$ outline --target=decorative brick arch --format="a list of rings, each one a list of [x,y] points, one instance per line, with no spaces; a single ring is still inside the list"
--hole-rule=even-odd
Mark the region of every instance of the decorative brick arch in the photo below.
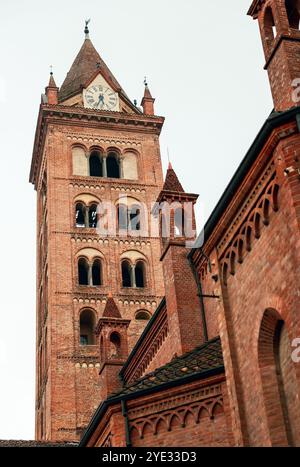
[[[258,363],[261,381],[263,398],[269,434],[269,438],[271,446],[292,446],[299,445],[300,441],[299,430],[300,420],[299,389],[297,377],[291,355],[292,351],[287,327],[279,312],[274,308],[267,308],[263,313],[260,324],[257,343],[258,343]]]

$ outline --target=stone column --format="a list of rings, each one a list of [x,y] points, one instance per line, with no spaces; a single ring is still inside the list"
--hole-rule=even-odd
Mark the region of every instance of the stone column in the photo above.
[[[119,166],[120,178],[123,179],[124,177],[124,170],[123,165],[124,157],[120,157],[119,160]]]
[[[135,265],[133,265],[131,269],[131,286],[134,288],[136,288],[136,284],[135,271]]]
[[[104,155],[102,158],[102,176],[106,178],[107,176],[107,155]]]
[[[92,266],[93,265],[89,264],[88,271],[88,284],[89,286],[93,286],[92,273]]]
[[[89,209],[87,206],[84,211],[85,227],[88,228],[89,228]]]

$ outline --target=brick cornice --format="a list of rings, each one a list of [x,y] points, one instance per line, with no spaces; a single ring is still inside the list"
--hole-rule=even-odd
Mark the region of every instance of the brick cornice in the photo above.
[[[144,115],[145,114],[131,114],[116,112],[97,110],[80,107],[74,107],[58,105],[41,104],[38,119],[35,137],[30,176],[29,180],[36,186],[38,169],[41,162],[41,155],[44,146],[49,124],[75,126],[79,124],[81,128],[115,129],[117,124],[118,130],[122,130],[144,133],[152,133],[158,135],[160,134],[164,121],[164,117]]]

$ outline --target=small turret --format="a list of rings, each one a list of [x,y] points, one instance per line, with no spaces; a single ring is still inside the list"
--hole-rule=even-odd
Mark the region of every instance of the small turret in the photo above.
[[[155,100],[151,94],[145,77],[144,85],[145,84],[144,96],[142,100],[141,105],[143,108],[143,110],[144,114],[149,115],[153,115],[155,114],[154,109],[154,104]]]
[[[47,103],[51,105],[55,105],[58,104],[58,94],[59,88],[57,87],[54,79],[52,70],[51,69],[49,83],[47,87],[46,86],[45,91],[47,99]]]
[[[122,319],[120,312],[113,298],[111,292],[108,297],[104,312],[102,318],[100,318],[96,329],[96,334],[99,340],[100,352],[100,371],[99,373],[101,381],[101,399],[105,400],[111,393],[116,391],[121,388],[121,383],[119,377],[119,373],[128,356],[128,350],[127,331],[130,321]]]

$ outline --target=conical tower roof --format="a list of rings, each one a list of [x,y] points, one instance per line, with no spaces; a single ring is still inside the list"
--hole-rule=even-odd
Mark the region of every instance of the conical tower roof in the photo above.
[[[119,310],[112,296],[112,294],[109,294],[103,314],[103,318],[122,318]]]
[[[163,189],[163,191],[182,192],[184,192],[184,190],[170,162],[169,164],[164,184]]]
[[[53,73],[52,71],[50,74],[50,77],[48,87],[51,88],[57,88],[54,78]]]
[[[81,91],[82,87],[86,85],[86,83],[94,77],[98,70],[108,81],[114,88],[119,90],[126,96],[120,85],[98,53],[89,37],[86,37],[83,44],[68,73],[60,89],[59,100],[61,102],[75,95]]]

